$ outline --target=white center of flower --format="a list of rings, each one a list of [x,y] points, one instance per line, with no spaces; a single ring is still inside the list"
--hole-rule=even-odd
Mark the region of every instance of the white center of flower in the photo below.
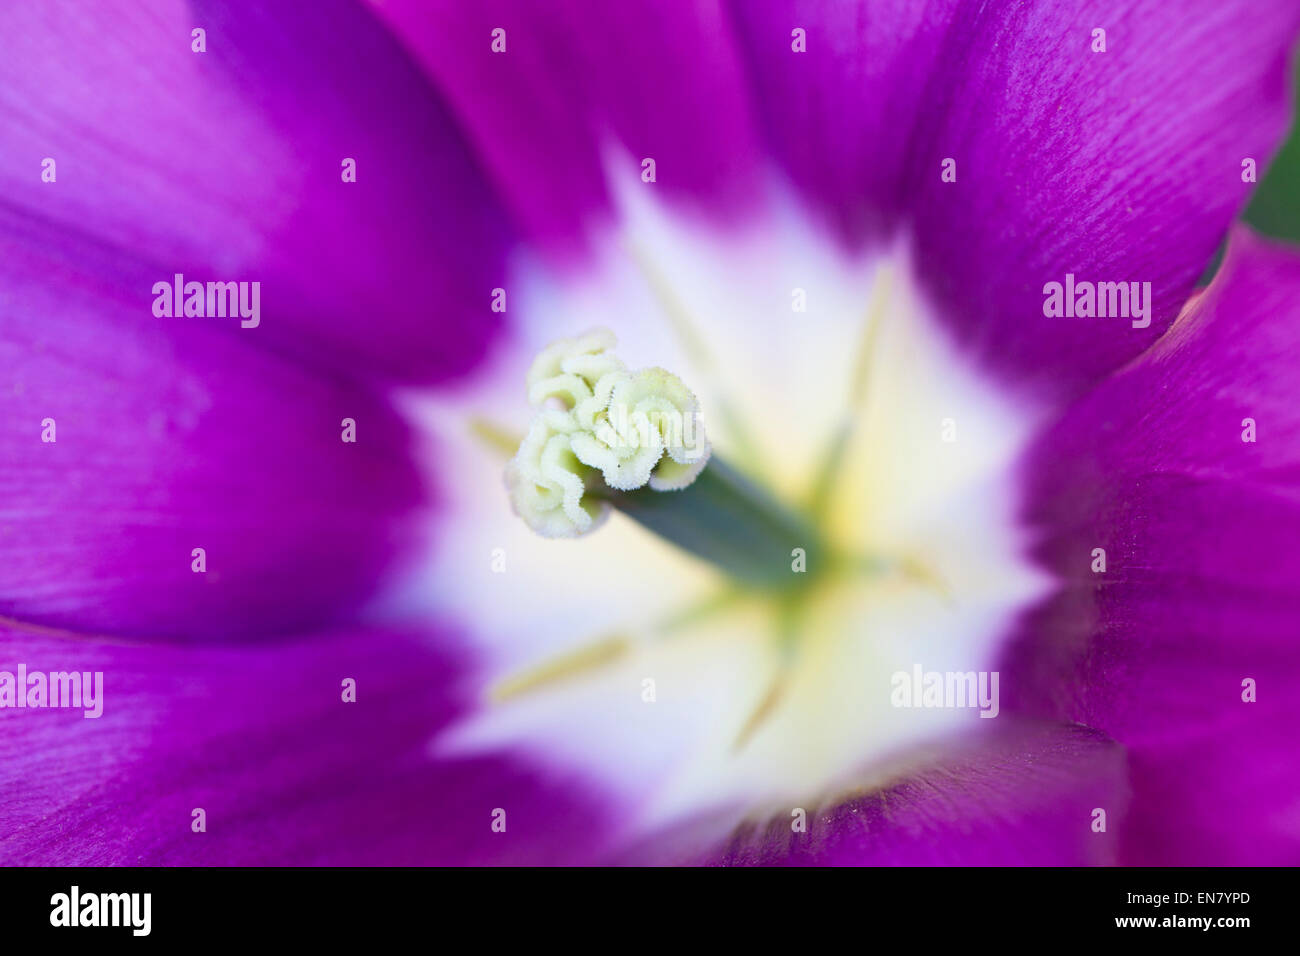
[[[852,261],[783,204],[740,237],[720,236],[655,204],[648,186],[624,196],[622,224],[601,267],[581,282],[560,282],[533,263],[522,263],[509,291],[510,336],[489,368],[458,392],[418,406],[437,429],[434,481],[439,491],[438,548],[432,573],[420,582],[443,618],[459,622],[485,656],[481,686],[498,697],[436,746],[442,750],[522,749],[557,771],[592,778],[624,801],[633,832],[704,815],[728,827],[742,814],[780,812],[816,803],[836,790],[883,785],[931,746],[980,719],[975,708],[899,708],[890,697],[895,673],[989,671],[1016,614],[1045,592],[1048,582],[1024,557],[1012,463],[1034,423],[1033,414],[957,354],[916,288],[905,249]],[[915,572],[845,574],[820,587],[792,623],[774,602],[732,595],[723,575],[616,513],[602,529],[572,542],[540,538],[512,513],[501,480],[503,461],[468,434],[467,421],[480,417],[524,432],[533,413],[520,394],[530,361],[550,340],[601,325],[613,328],[626,361],[673,370],[694,388],[716,452],[794,504],[816,503],[823,531],[843,553],[884,558]],[[825,465],[837,443],[843,450],[835,467]]]

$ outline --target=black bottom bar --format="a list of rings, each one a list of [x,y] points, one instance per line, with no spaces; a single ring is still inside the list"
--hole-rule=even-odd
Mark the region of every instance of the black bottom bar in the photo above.
[[[569,870],[544,873],[509,870],[337,869],[11,869],[0,871],[0,919],[6,943],[21,940],[88,945],[148,942],[217,944],[285,940],[296,944],[399,941],[418,931],[429,942],[482,928],[484,941],[497,944],[514,929],[537,942],[558,936],[573,941],[619,920],[632,936],[695,927],[731,939],[772,931],[774,919],[803,934],[819,923],[838,934],[848,927],[864,947],[903,935],[928,943],[949,938],[977,943],[1129,936],[1136,940],[1205,938],[1229,944],[1255,933],[1285,931],[1293,915],[1293,871],[1281,869],[910,869],[801,873],[794,878],[761,871]]]

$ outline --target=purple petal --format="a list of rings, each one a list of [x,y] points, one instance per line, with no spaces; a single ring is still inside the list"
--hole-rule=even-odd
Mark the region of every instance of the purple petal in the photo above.
[[[1262,716],[1244,710],[1208,729],[1178,733],[1158,744],[1135,746],[1130,757],[1130,780],[1137,796],[1121,840],[1121,859],[1128,865],[1225,866],[1294,866],[1300,863],[1300,799],[1295,762],[1295,742],[1300,729],[1300,709],[1294,704],[1296,688],[1294,684],[1266,686],[1268,707]],[[1277,694],[1292,694],[1290,701],[1278,700]]]
[[[406,55],[366,10],[347,0],[321,0],[305,15],[297,4],[238,6],[171,2],[118,6],[64,1],[6,5],[0,16],[0,183],[8,200],[33,217],[131,250],[161,278],[179,271],[196,280],[259,280],[266,286],[258,341],[344,369],[408,379],[432,380],[468,367],[481,353],[495,325],[491,289],[503,285],[503,236],[491,197],[444,108]],[[191,52],[191,29],[206,29],[206,53]],[[344,158],[357,161],[356,183],[341,179]],[[43,159],[56,162],[56,181],[41,181]]]
[[[771,147],[794,182],[847,242],[884,241],[904,221],[911,160],[908,145],[914,130],[938,118],[923,112],[926,91],[935,74],[958,6],[957,0],[920,3],[909,0],[831,3],[793,0],[740,0],[731,4],[732,18],[743,43]],[[795,29],[804,31],[805,52],[795,52]]]
[[[438,763],[428,755],[431,736],[463,706],[454,681],[454,661],[431,650],[430,638],[406,633],[369,632],[321,634],[299,643],[269,645],[247,650],[98,644],[0,632],[0,670],[102,672],[103,716],[87,719],[80,710],[3,709],[0,718],[0,862],[11,865],[385,865],[558,862],[586,852],[602,831],[600,808],[583,801],[569,783],[547,779],[508,755]],[[506,810],[506,832],[493,832],[493,811]],[[344,678],[355,680],[355,702],[343,702]],[[205,810],[206,832],[193,831],[194,809]]]
[[[1059,595],[1031,616],[1007,663],[1003,686],[1011,706],[1086,722],[1133,749],[1138,828],[1124,850],[1132,859],[1213,863],[1300,860],[1300,779],[1288,743],[1299,731],[1300,670],[1295,661],[1295,635],[1300,632],[1300,312],[1300,253],[1267,244],[1242,229],[1234,232],[1227,260],[1213,284],[1148,353],[1098,387],[1037,442],[1027,459],[1030,521],[1041,530],[1039,556],[1063,581]],[[1247,678],[1257,683],[1257,703],[1242,700]],[[1258,441],[1244,442],[1245,418],[1254,420]],[[1105,549],[1105,572],[1094,572],[1096,548]]]
[[[909,774],[898,783],[820,807],[806,806],[807,832],[794,832],[792,812],[778,814],[765,824],[741,826],[726,843],[701,856],[691,848],[689,833],[661,835],[640,851],[654,859],[678,857],[696,862],[735,865],[1092,865],[1113,862],[1127,803],[1124,750],[1095,732],[1079,727],[1029,726],[1023,725],[992,730],[932,766]],[[1093,831],[1096,809],[1105,809],[1105,832]]]
[[[315,377],[246,342],[258,329],[217,332],[209,325],[153,316],[147,280],[90,243],[67,248],[70,260],[46,253],[47,237],[36,232],[14,245],[0,223],[0,381],[0,503],[0,616],[80,632],[233,639],[312,626],[355,608],[418,538],[412,519],[423,492],[407,455],[408,433],[383,403],[356,387]],[[356,421],[356,443],[342,441],[345,417]],[[194,571],[198,548],[204,549],[205,572]],[[123,275],[126,288],[101,278]]]
[[[757,153],[745,76],[718,2],[685,3],[668,15],[654,2],[591,5],[577,0],[542,5],[514,0],[465,3],[454,0],[388,0],[375,6],[418,57],[460,116],[493,178],[530,235],[568,251],[586,244],[584,233],[609,212],[604,163],[611,158],[624,182],[706,208],[731,222],[752,204]],[[642,183],[642,162],[646,157],[656,160],[655,184]],[[493,30],[504,30],[505,52],[493,53]],[[610,145],[626,153],[606,157]]]
[[[1287,56],[1300,25],[1300,6],[1289,0],[1256,3],[1059,0],[1025,4],[875,2],[852,4],[735,3],[776,149],[799,186],[856,244],[900,228],[914,232],[922,274],[963,347],[1016,382],[1052,396],[1073,396],[1148,346],[1177,314],[1251,187],[1242,181],[1243,158],[1264,168],[1289,119]],[[1123,319],[1045,317],[1043,284],[1063,281],[1067,272],[1085,281],[1150,281],[1154,303],[1150,328],[1136,329]],[[807,30],[807,53],[792,53],[790,31],[797,26]],[[941,162],[956,159],[956,182],[941,182]],[[1106,53],[1092,52],[1093,29],[1106,30]]]

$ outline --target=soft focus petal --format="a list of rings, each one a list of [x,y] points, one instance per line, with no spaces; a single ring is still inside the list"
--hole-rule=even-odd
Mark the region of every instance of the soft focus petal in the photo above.
[[[503,238],[492,200],[449,117],[409,58],[365,8],[349,0],[238,6],[209,2],[102,3],[60,2],[5,5],[0,18],[0,180],[6,199],[34,217],[131,249],[162,279],[180,271],[197,280],[263,281],[263,321],[256,340],[342,368],[426,381],[461,370],[477,359],[494,327],[490,290],[502,285]],[[191,29],[206,29],[206,53],[191,52]],[[356,183],[342,181],[343,159],[356,160]],[[56,181],[42,182],[43,159],[56,161]]]
[[[900,226],[914,232],[920,268],[964,349],[1015,380],[1052,396],[1074,395],[1149,345],[1176,315],[1251,188],[1242,181],[1242,161],[1249,156],[1263,168],[1285,129],[1288,111],[1287,54],[1300,26],[1300,7],[1290,0],[1246,4],[1204,0],[1175,4],[1154,0],[1063,1],[1023,4],[899,2],[848,4],[736,3],[735,14],[750,54],[768,129],[793,178],[854,243]],[[1067,271],[1086,281],[1150,281],[1155,304],[1149,328],[1136,329],[1123,319],[1044,317],[1044,283],[1063,280]],[[790,31],[795,25],[808,30],[808,53],[792,53]],[[941,162],[955,158],[957,182],[941,182]],[[1093,29],[1106,30],[1106,53],[1091,51]]]
[[[585,802],[569,782],[544,779],[525,765],[502,755],[439,764],[428,757],[428,738],[460,708],[452,660],[431,650],[424,637],[401,632],[337,633],[250,651],[160,646],[136,647],[45,638],[0,631],[0,669],[102,671],[103,715],[89,720],[78,710],[0,710],[0,862],[10,865],[386,865],[559,862],[587,852],[603,832],[599,809]],[[506,832],[492,832],[493,811],[505,810]],[[206,833],[191,829],[197,807],[206,812]],[[343,702],[344,678],[355,680],[355,702]]]
[[[657,837],[636,853],[651,859],[682,858],[695,862],[731,865],[1092,865],[1113,862],[1127,802],[1124,750],[1095,732],[1079,727],[1015,726],[1001,728],[890,786],[821,806],[812,804],[777,814],[764,824],[741,826],[726,843],[701,855],[690,847],[691,828]],[[1105,809],[1106,832],[1093,830],[1096,809]],[[794,810],[806,810],[806,832],[796,832]]]
[[[1147,824],[1134,829],[1124,849],[1130,859],[1214,863],[1300,861],[1300,778],[1291,743],[1300,731],[1300,674],[1295,655],[1300,615],[1300,252],[1264,242],[1239,229],[1220,275],[1152,350],[1100,386],[1039,440],[1027,460],[1030,520],[1041,530],[1040,558],[1064,581],[1058,596],[1033,614],[1004,669],[1006,698],[1022,707],[1078,720],[1105,732],[1133,750],[1135,814]],[[1242,701],[1247,678],[1257,683],[1257,703]],[[1258,441],[1243,441],[1247,418],[1254,420]],[[1222,822],[1206,831],[1207,805]],[[1099,572],[1094,549],[1105,549],[1105,572]]]
[[[805,0],[736,0],[731,3],[732,20],[742,41],[761,117],[775,155],[796,185],[849,244],[885,240],[903,221],[912,167],[910,143],[914,130],[942,118],[922,111],[927,88],[938,65],[960,4],[959,0],[876,0],[834,3]],[[795,29],[803,30],[806,52],[795,53]]]
[[[407,431],[384,405],[361,389],[315,377],[247,343],[258,330],[215,331],[202,320],[153,317],[147,286],[130,282],[133,271],[95,246],[60,237],[68,258],[42,251],[56,245],[46,233],[34,232],[17,244],[3,240],[20,227],[0,221],[0,540],[0,616],[85,632],[233,639],[311,626],[354,608],[415,541],[410,518],[424,492],[407,458]],[[356,443],[342,441],[345,417],[356,421]],[[197,548],[205,549],[206,572],[192,571]],[[125,276],[126,288],[102,276]]]
[[[455,0],[382,0],[374,8],[399,33],[451,103],[504,197],[531,235],[567,252],[586,243],[585,231],[610,215],[604,165],[611,163],[624,180],[712,210],[733,222],[752,201],[757,156],[747,84],[725,15],[716,0],[675,4],[670,15],[661,5],[643,0],[606,5],[577,2],[535,3],[512,0],[466,3]],[[655,183],[641,185],[643,159],[655,159]],[[504,30],[505,52],[493,52],[493,31]]]

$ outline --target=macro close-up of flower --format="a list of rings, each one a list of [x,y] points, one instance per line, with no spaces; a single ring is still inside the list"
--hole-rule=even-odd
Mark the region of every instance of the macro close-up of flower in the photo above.
[[[1220,0],[673,0],[669,2],[53,0],[0,8],[0,861],[7,865],[1300,865],[1300,246],[1300,169],[1292,127],[1300,3]]]

